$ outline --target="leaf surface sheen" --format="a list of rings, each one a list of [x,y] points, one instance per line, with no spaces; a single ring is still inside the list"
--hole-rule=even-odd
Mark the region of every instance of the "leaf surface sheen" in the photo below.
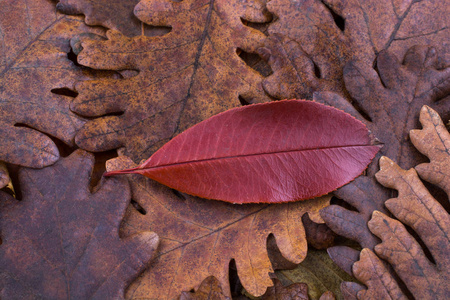
[[[255,105],[233,109],[202,122],[184,132],[165,145],[138,168],[108,173],[106,175],[125,173],[139,173],[178,190],[193,195],[235,203],[269,203],[286,202],[313,198],[330,192],[354,179],[364,170],[379,149],[376,145],[371,147],[368,132],[363,123],[341,111],[315,102],[298,100],[288,100],[277,102]]]

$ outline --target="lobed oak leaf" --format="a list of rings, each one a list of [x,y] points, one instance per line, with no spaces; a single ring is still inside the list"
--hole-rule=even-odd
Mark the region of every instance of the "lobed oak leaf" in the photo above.
[[[381,157],[380,162],[380,170],[376,175],[377,180],[386,187],[398,190],[398,197],[387,200],[385,204],[391,213],[403,223],[393,219],[380,212],[375,211],[368,225],[370,230],[383,241],[374,248],[378,256],[388,261],[413,296],[418,299],[447,299],[450,295],[450,290],[447,283],[450,278],[448,254],[450,250],[450,215],[430,193],[421,181],[414,169],[404,170],[387,157]],[[371,298],[378,299],[383,295],[396,299],[407,298],[384,264],[370,250],[366,249],[361,253],[361,261],[353,265],[353,272],[357,278],[367,285],[369,289],[358,292],[358,298]],[[435,111],[425,105],[422,110],[420,119],[424,126],[423,130],[432,136],[442,134],[441,122]],[[418,241],[408,231],[404,225],[410,226],[423,242],[432,257],[433,261],[428,258]],[[437,147],[450,141],[447,133],[442,140],[432,140]],[[438,151],[429,151],[430,158],[432,162],[435,156],[442,159],[442,153]],[[448,163],[436,167],[437,172],[448,168]],[[412,131],[416,144],[420,144],[418,140],[418,131]],[[429,127],[434,122],[438,125]]]
[[[425,1],[366,1],[362,2],[355,0],[344,1],[330,0],[321,1],[315,0],[274,0],[267,3],[268,10],[279,18],[269,27],[270,38],[262,50],[275,72],[264,81],[264,88],[270,94],[278,99],[288,98],[311,97],[313,91],[335,91],[346,97],[348,96],[343,88],[343,67],[351,61],[357,61],[363,66],[371,66],[374,60],[380,53],[388,51],[399,59],[403,58],[409,48],[417,44],[434,45],[443,56],[439,63],[440,67],[447,66],[450,60],[449,43],[449,22],[447,16],[446,4],[439,0]]]
[[[71,17],[55,14],[54,7],[46,0],[39,0],[29,4],[19,1],[7,0],[0,3],[0,32],[4,33],[4,38],[0,39],[1,62],[0,69],[0,135],[2,139],[2,146],[0,150],[0,160],[29,167],[42,167],[54,163],[59,157],[59,152],[55,144],[48,135],[52,136],[71,146],[76,132],[84,125],[84,120],[69,110],[70,101],[73,97],[73,89],[76,81],[106,74],[91,71],[75,65],[68,57],[70,50],[69,39],[76,34],[93,33],[102,34],[102,30],[90,28],[84,25],[80,17]],[[72,94],[71,98],[67,93]]]
[[[431,163],[426,163],[420,164],[415,167],[416,170],[423,179],[436,185],[443,189],[446,193],[450,195],[450,157],[449,153],[450,145],[450,136],[443,122],[439,117],[438,113],[426,106],[421,109],[420,121],[423,126],[423,129],[410,131],[410,135],[411,141],[418,150],[425,155],[430,158]]]
[[[328,292],[334,293],[338,299],[342,298],[340,287],[341,283],[345,281],[348,282],[354,279],[336,265],[333,262],[325,251],[321,251],[309,248],[307,256],[295,269],[289,270],[278,270],[274,272],[283,285],[290,286],[299,282],[309,287],[306,293],[312,299],[319,299],[324,294]]]
[[[103,1],[95,0],[60,0],[56,6],[58,10],[66,14],[72,15],[85,14],[85,23],[91,26],[100,25],[110,29],[116,30],[127,36],[137,36],[142,34],[142,22],[134,16],[133,11],[139,0],[107,0]]]
[[[137,168],[107,172],[105,176],[134,173],[143,175],[182,192],[209,199],[215,199],[233,203],[271,203],[297,201],[322,196],[349,182],[361,174],[379,150],[378,146],[372,146],[365,126],[350,115],[331,107],[305,100],[287,100],[235,108],[210,118],[192,127],[171,140]]]
[[[199,288],[194,292],[183,292],[179,299],[182,300],[207,300],[211,299],[218,300],[229,300],[230,298],[225,296],[218,280],[214,276],[210,276],[203,280]]]
[[[0,229],[2,233],[2,243],[0,247],[0,296],[5,299],[19,298],[34,299],[123,299],[124,290],[134,277],[146,268],[158,245],[158,236],[152,232],[141,232],[126,238],[119,238],[118,229],[130,198],[130,190],[125,180],[107,179],[93,195],[89,191],[89,176],[94,164],[93,155],[78,150],[68,157],[60,160],[54,165],[40,170],[21,168],[19,175],[23,198],[20,202],[0,191]]]
[[[443,98],[450,92],[450,68],[442,69],[436,69],[437,54],[433,47],[415,46],[408,51],[402,64],[391,54],[387,52],[380,53],[377,59],[377,67],[379,76],[373,68],[361,68],[352,63],[347,64],[344,70],[346,86],[354,101],[354,106],[337,94],[324,92],[315,94],[314,99],[319,102],[334,106],[353,115],[364,122],[372,133],[384,144],[390,146],[381,148],[380,154],[395,158],[401,166],[409,168],[415,165],[419,161],[423,161],[423,157],[409,142],[408,131],[417,127],[418,112],[423,105],[428,105],[447,115],[450,111],[449,107],[450,103],[449,98]],[[337,233],[360,243],[362,247],[372,249],[378,242],[368,229],[366,225],[375,209],[384,213],[384,201],[390,197],[390,192],[379,185],[373,177],[376,165],[371,163],[368,169],[367,176],[362,176],[335,192],[335,195],[354,207],[356,211],[347,209],[337,205],[333,205],[324,209],[321,214],[330,228]],[[352,262],[332,250],[335,262],[345,269],[350,271]],[[356,108],[365,113],[366,118],[361,115]]]
[[[169,1],[143,0],[135,8],[135,15],[147,24],[157,26],[172,26],[171,32],[161,37],[141,37],[128,38],[115,31],[108,31],[108,41],[101,42],[88,40],[81,43],[83,48],[78,57],[78,63],[96,69],[135,70],[139,73],[132,77],[119,80],[91,81],[77,85],[78,96],[71,105],[73,111],[87,117],[96,117],[85,124],[76,137],[76,143],[82,148],[92,151],[102,151],[121,147],[125,147],[124,153],[136,161],[146,158],[176,134],[201,121],[224,110],[241,105],[239,98],[251,103],[268,101],[269,97],[264,92],[261,85],[262,76],[245,64],[236,53],[238,48],[248,52],[255,52],[265,37],[262,33],[243,24],[241,18],[254,22],[266,22],[270,17],[265,10],[265,0],[259,0],[249,3],[238,1],[218,0],[214,1],[192,0],[179,2]]]
[[[243,206],[193,197],[176,192],[145,177],[131,174],[127,175],[131,184],[133,199],[139,204],[142,214],[133,208],[129,208],[120,232],[126,236],[150,229],[158,233],[161,242],[159,254],[152,263],[151,272],[144,272],[129,288],[126,295],[131,299],[151,296],[160,299],[172,299],[182,292],[198,287],[203,279],[209,276],[215,276],[220,282],[226,296],[230,297],[228,269],[232,258],[236,263],[238,276],[246,290],[253,295],[261,296],[272,283],[268,274],[273,271],[266,249],[267,237],[273,234],[281,252],[286,259],[299,264],[306,256],[307,246],[304,229],[301,222],[302,215],[308,213],[313,221],[320,222],[319,210],[329,204],[329,196],[308,201],[271,205],[264,204]],[[107,170],[129,168],[136,165],[129,158],[122,156],[116,159],[108,161]]]

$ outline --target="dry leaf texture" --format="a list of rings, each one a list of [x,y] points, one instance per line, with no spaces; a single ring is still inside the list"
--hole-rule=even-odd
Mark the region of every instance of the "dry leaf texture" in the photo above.
[[[220,282],[225,294],[230,297],[228,268],[231,260],[235,260],[239,277],[246,290],[253,295],[259,296],[264,294],[267,287],[273,285],[268,272],[273,272],[266,249],[267,237],[273,234],[283,256],[290,261],[298,263],[306,257],[307,245],[300,217],[307,212],[314,222],[321,222],[318,211],[329,203],[329,197],[325,197],[303,202],[296,202],[277,205],[247,205],[243,206],[191,197],[171,190],[147,178],[137,175],[126,175],[130,177],[133,199],[137,201],[147,214],[143,215],[133,208],[129,209],[122,228],[123,235],[127,236],[150,228],[160,236],[161,244],[159,253],[152,264],[150,272],[145,272],[130,287],[127,292],[127,298],[135,299],[151,295],[158,299],[172,299],[182,292],[198,287],[203,279],[209,276],[215,276]],[[121,157],[108,162],[107,170],[135,167],[129,158]]]
[[[380,170],[376,175],[377,180],[384,186],[398,190],[398,197],[387,200],[385,205],[394,216],[399,219],[402,223],[376,211],[368,224],[371,231],[381,239],[382,243],[375,246],[376,254],[390,263],[396,272],[416,299],[447,299],[450,295],[450,289],[448,283],[450,276],[450,261],[448,255],[450,248],[450,215],[433,197],[420,180],[414,169],[404,170],[387,157],[381,157],[380,162]],[[380,299],[381,295],[389,296],[393,299],[407,298],[402,293],[397,284],[381,261],[370,250],[366,249],[361,254],[361,260],[353,266],[353,271],[356,277],[367,285],[369,289],[358,292],[358,298]],[[425,105],[421,111],[421,121],[424,127],[422,131],[411,131],[415,137],[415,143],[420,144],[417,138],[425,131],[432,137],[441,134],[442,139],[427,140],[436,144],[436,148],[450,141],[448,133],[444,136],[440,126],[441,122],[437,113]],[[429,260],[420,245],[408,232],[403,223],[415,231],[429,251],[434,261]],[[435,156],[439,159],[444,154],[439,151],[427,152],[432,162]],[[448,169],[448,163],[436,166],[436,172]],[[428,126],[434,123],[433,130]]]
[[[395,158],[401,166],[408,168],[424,160],[409,142],[408,133],[410,129],[417,128],[418,113],[423,104],[433,107],[447,115],[450,111],[450,101],[444,97],[448,95],[450,88],[450,68],[442,69],[436,69],[437,53],[432,47],[417,46],[410,49],[401,64],[391,53],[381,52],[377,59],[378,74],[373,68],[360,68],[352,63],[347,64],[344,70],[346,86],[355,101],[353,106],[343,98],[336,94],[323,92],[315,94],[315,100],[341,109],[355,116],[364,122],[372,133],[385,145],[380,151],[384,155]],[[335,192],[335,195],[353,206],[358,211],[353,211],[337,205],[333,205],[323,210],[322,215],[329,227],[334,231],[339,234],[359,242],[362,247],[372,249],[378,240],[368,231],[367,224],[374,210],[384,211],[383,202],[390,197],[389,191],[381,187],[372,177],[377,164],[373,164],[368,167],[368,177],[362,176]],[[330,254],[342,268],[349,270],[352,262],[337,254],[337,250],[330,250]],[[355,108],[356,106],[366,113],[366,119]]]
[[[108,40],[103,42],[89,41],[82,42],[83,51],[78,56],[79,63],[93,68],[119,70],[128,69],[139,71],[136,76],[119,80],[97,81],[84,82],[76,86],[79,95],[72,104],[71,109],[84,116],[99,117],[88,122],[75,137],[77,145],[91,151],[101,151],[124,146],[126,154],[136,161],[148,157],[176,134],[201,121],[222,111],[240,105],[239,97],[250,103],[267,101],[269,98],[265,94],[261,85],[262,76],[245,64],[236,53],[238,48],[248,52],[255,52],[257,47],[262,43],[264,36],[261,32],[243,25],[241,18],[255,22],[263,22],[269,19],[264,8],[265,1],[259,0],[250,3],[224,0],[209,1],[201,0],[189,0],[180,2],[143,0],[136,6],[135,13],[139,19],[150,25],[172,27],[172,31],[163,37],[142,37],[128,38],[115,31],[108,32]],[[104,116],[104,114],[118,114],[112,116]]]
[[[371,145],[368,132],[364,124],[348,114],[329,106],[310,101],[300,100],[286,100],[246,106],[229,110],[193,126],[170,141],[137,168],[106,173],[105,176],[132,173],[144,175],[179,191],[204,198],[220,200],[233,203],[274,203],[310,199],[324,195],[347,183],[361,174],[378,151],[379,147]]]
[[[56,7],[63,13],[72,15],[81,14],[85,14],[85,23],[88,25],[101,25],[107,28],[119,31],[127,36],[136,36],[142,34],[142,22],[133,15],[134,8],[139,1],[139,0],[88,0],[60,0]]]
[[[340,284],[344,281],[350,281],[354,279],[342,270],[331,260],[326,251],[321,251],[309,248],[307,256],[295,269],[289,270],[277,270],[275,274],[284,286],[288,286],[300,282],[306,284],[308,287],[307,295],[312,299],[319,299],[322,295],[328,291],[330,291],[337,295],[338,300],[343,297],[340,292]]]
[[[0,162],[0,189],[6,186],[10,181],[10,179],[8,171],[6,165],[2,162]]]
[[[57,138],[69,145],[73,145],[73,139],[77,130],[81,128],[84,122],[80,117],[70,111],[69,105],[72,97],[59,94],[57,90],[66,89],[73,89],[76,81],[91,78],[94,73],[77,66],[67,57],[70,50],[69,40],[73,35],[91,33],[102,34],[101,30],[87,27],[79,17],[70,17],[56,14],[46,1],[41,0],[22,8],[24,2],[7,0],[0,3],[0,32],[6,32],[5,37],[0,40],[2,59],[5,64],[1,66],[0,77],[0,135],[2,139],[2,146],[0,150],[0,160],[29,167],[42,167],[54,163],[59,157],[59,152],[55,144],[46,134]],[[51,16],[51,22],[45,22],[41,19],[41,15]],[[38,3],[42,4],[41,8]]]
[[[53,166],[41,170],[23,169],[19,172],[23,197],[22,201],[18,201],[4,193],[0,194],[2,205],[0,212],[0,226],[2,234],[2,243],[0,247],[0,296],[5,299],[119,299],[123,298],[124,290],[134,277],[146,268],[158,244],[158,236],[152,232],[141,232],[133,236],[123,239],[119,237],[118,229],[130,198],[130,191],[127,183],[118,179],[106,180],[94,195],[89,192],[89,176],[94,163],[93,155],[78,150],[70,156],[60,160]]]
[[[203,280],[199,288],[194,292],[183,292],[180,297],[180,300],[211,300],[209,299],[218,300],[229,300],[230,298],[225,296],[221,287],[220,288],[220,283],[214,276],[210,276]]]
[[[367,1],[350,0],[346,1],[336,0],[299,0],[274,0],[267,3],[268,10],[279,18],[269,28],[271,39],[267,41],[263,53],[270,58],[269,63],[275,73],[264,81],[264,87],[271,95],[280,99],[294,97],[310,97],[313,91],[337,91],[344,97],[342,69],[350,60],[359,61],[362,65],[371,66],[377,55],[387,50],[399,59],[403,58],[408,49],[416,44],[433,45],[442,55],[440,65],[447,66],[450,61],[450,34],[448,13],[450,4],[448,0],[410,1],[371,0]]]
[[[443,122],[439,116],[438,113],[426,106],[423,106],[420,117],[420,121],[423,127],[423,130],[411,130],[410,135],[411,141],[418,150],[430,159],[430,163],[424,163],[415,167],[421,178],[438,186],[450,196],[450,136]]]

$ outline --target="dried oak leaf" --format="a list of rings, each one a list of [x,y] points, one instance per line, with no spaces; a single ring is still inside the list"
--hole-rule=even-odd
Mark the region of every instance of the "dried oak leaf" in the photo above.
[[[255,22],[265,22],[269,17],[264,8],[265,0],[258,0],[251,3],[243,3],[239,1],[218,0],[214,1],[192,0],[179,2],[143,0],[134,8],[137,17],[148,24],[158,26],[172,26],[172,31],[165,36],[151,38],[143,36],[132,38],[128,38],[115,31],[109,31],[107,42],[87,41],[82,42],[83,49],[78,57],[79,63],[93,68],[119,70],[130,69],[139,71],[136,76],[120,80],[95,81],[83,82],[77,86],[78,96],[71,105],[72,110],[84,116],[97,117],[88,122],[76,136],[76,143],[82,148],[92,151],[102,151],[125,146],[125,154],[137,161],[148,157],[176,134],[201,121],[224,110],[240,105],[239,97],[250,103],[269,101],[261,86],[262,76],[245,64],[236,53],[237,48],[253,53],[262,43],[264,36],[261,32],[243,25],[241,18]],[[104,116],[104,114],[124,113],[120,115]]]
[[[182,292],[182,293],[179,299],[182,300],[211,300],[209,299],[218,300],[229,300],[230,298],[225,296],[218,280],[214,276],[210,276],[203,280],[199,288],[194,292]]]
[[[341,283],[345,281],[349,282],[354,279],[341,269],[331,260],[326,251],[321,251],[313,249],[308,249],[307,257],[294,269],[290,270],[277,270],[275,273],[283,285],[288,286],[298,282],[301,282],[309,287],[307,293],[311,299],[317,299],[326,292],[329,291],[337,295],[337,298],[342,298],[340,288]]]
[[[54,12],[54,7],[47,5],[49,1],[40,0],[26,6],[25,2],[9,0],[0,3],[0,32],[5,35],[4,40],[0,39],[2,61],[6,62],[0,72],[0,135],[2,139],[2,147],[0,147],[0,160],[29,167],[42,167],[54,163],[59,157],[59,152],[55,144],[46,134],[55,137],[72,147],[75,134],[84,123],[83,119],[71,112],[69,107],[72,97],[66,95],[68,90],[73,89],[76,81],[91,78],[101,73],[90,71],[75,65],[68,57],[70,50],[69,39],[76,34],[94,33],[102,35],[101,29],[92,29],[85,25],[81,18],[64,16]],[[42,24],[41,15],[45,16],[52,21]],[[23,31],[30,32],[28,36]],[[11,50],[12,54],[5,52]],[[13,11],[9,9],[18,9]]]
[[[414,169],[406,171],[386,157],[381,157],[380,162],[380,170],[376,175],[377,180],[383,185],[398,191],[398,197],[387,200],[385,204],[391,213],[403,223],[393,219],[376,210],[368,224],[371,231],[383,241],[373,248],[378,256],[388,261],[412,294],[417,299],[446,299],[450,297],[450,288],[448,284],[450,277],[450,261],[448,255],[450,248],[450,215],[433,197],[422,183]],[[382,295],[389,296],[394,299],[402,299],[406,297],[395,280],[376,256],[368,249],[364,249],[361,255],[361,260],[353,265],[353,272],[356,277],[367,285],[369,289],[358,292],[358,298],[365,298],[382,299]],[[424,130],[413,130],[411,134],[415,136],[415,143],[424,146],[418,139],[422,136],[426,138],[423,142],[433,143],[437,149],[450,142],[448,131],[444,135],[442,122],[437,113],[425,105],[421,111],[420,120],[424,126]],[[444,153],[437,151],[426,152],[432,162],[434,158],[441,159],[445,154],[447,158],[445,163],[433,166],[438,174],[448,169],[450,164],[448,158],[450,154],[444,149]],[[430,252],[433,262],[429,259],[420,245],[408,231],[403,224],[412,228]],[[431,138],[425,137],[423,133],[429,134]]]
[[[35,299],[122,299],[124,290],[134,277],[146,268],[158,245],[158,236],[152,232],[141,232],[125,239],[119,238],[118,229],[130,198],[130,191],[127,183],[118,179],[106,180],[94,195],[89,192],[89,176],[94,164],[93,154],[78,150],[68,157],[60,160],[55,165],[39,170],[22,168],[19,174],[23,198],[20,202],[5,193],[0,193],[0,228],[2,235],[2,243],[0,247],[0,296],[5,299],[19,298]]]
[[[203,279],[209,276],[215,276],[220,282],[226,296],[230,297],[229,277],[228,272],[230,261],[235,259],[238,275],[243,285],[250,294],[257,296],[263,295],[272,282],[268,274],[273,271],[266,249],[267,237],[273,233],[282,255],[292,262],[299,263],[306,257],[307,244],[301,218],[306,212],[314,222],[322,222],[318,211],[329,203],[329,196],[306,201],[274,205],[237,205],[198,198],[179,193],[140,175],[127,175],[132,188],[132,198],[137,201],[140,212],[130,206],[121,229],[124,236],[151,229],[159,234],[161,241],[159,254],[152,263],[151,271],[143,273],[127,290],[127,298],[133,299],[150,296],[160,299],[172,299],[184,291],[198,287]],[[107,162],[107,171],[137,166],[129,158],[123,156]]]
[[[105,0],[101,1],[97,0],[60,0],[56,7],[61,12],[72,15],[81,14],[85,15],[85,23],[88,25],[99,25],[119,31],[127,36],[134,36],[141,35],[142,31],[142,22],[133,15],[134,8],[139,1],[140,0]]]
[[[265,47],[261,50],[275,73],[264,80],[264,87],[268,93],[277,98],[310,97],[313,91],[335,91],[346,97],[343,89],[342,72],[345,65],[351,60],[359,61],[363,65],[371,65],[378,54],[387,50],[399,59],[403,58],[408,49],[417,44],[427,44],[435,46],[442,56],[440,66],[447,66],[450,61],[448,3],[439,0],[423,1],[392,1],[388,0],[374,1],[306,0],[297,1],[287,0],[272,0],[267,5],[269,11],[279,17],[269,28],[271,39],[267,40]]]
[[[449,153],[450,145],[450,135],[445,126],[438,113],[426,106],[421,109],[420,119],[423,129],[410,131],[410,135],[411,141],[418,150],[425,155],[430,158],[430,163],[425,163],[417,165],[415,168],[418,173],[423,179],[436,185],[443,189],[450,196],[450,157]]]
[[[414,46],[408,51],[402,64],[391,54],[382,51],[377,59],[378,74],[374,69],[357,67],[352,63],[347,64],[344,70],[346,86],[355,101],[353,106],[343,98],[336,94],[323,92],[314,94],[315,100],[341,109],[355,116],[364,122],[369,129],[386,146],[379,150],[381,154],[395,158],[401,166],[408,168],[423,160],[422,156],[409,142],[408,131],[417,127],[418,119],[417,113],[424,104],[429,105],[446,114],[450,113],[450,102],[448,98],[442,99],[450,92],[450,68],[440,70],[436,69],[436,51],[432,48],[421,46]],[[390,197],[390,191],[379,185],[373,177],[377,165],[372,163],[369,167],[367,176],[362,176],[335,192],[335,195],[354,207],[357,212],[337,205],[332,205],[324,209],[321,214],[329,227],[338,234],[359,242],[362,247],[372,249],[378,240],[368,231],[367,224],[373,211],[384,211],[384,201]],[[347,258],[355,255],[339,255],[340,251],[345,248],[328,249],[333,258],[343,269],[350,270],[353,262]],[[362,111],[366,112],[367,120],[354,108],[359,107]]]

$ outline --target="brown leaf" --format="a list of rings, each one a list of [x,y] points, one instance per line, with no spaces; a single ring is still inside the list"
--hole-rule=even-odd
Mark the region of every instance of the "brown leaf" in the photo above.
[[[1,33],[0,46],[0,75],[4,72],[6,68],[9,68],[30,42],[37,38],[45,29],[59,19],[61,16],[55,12],[54,4],[49,1],[43,0],[37,0],[30,2],[26,2],[9,0],[0,2],[0,29]]]
[[[450,248],[450,215],[433,197],[420,180],[414,169],[404,170],[387,157],[381,157],[380,162],[380,170],[375,176],[382,185],[398,190],[398,197],[387,200],[385,204],[389,211],[403,223],[393,219],[380,212],[375,211],[368,225],[371,231],[381,239],[382,243],[375,246],[375,251],[378,256],[388,261],[398,275],[416,299],[446,299],[450,297],[450,291],[448,283],[450,276],[450,261],[448,255]],[[361,260],[353,266],[353,271],[356,277],[367,285],[368,289],[358,293],[358,297],[380,299],[381,294],[388,295],[394,299],[406,298],[392,276],[378,258],[371,251],[366,249],[361,254]],[[442,122],[433,110],[425,106],[422,110],[420,119],[424,126],[423,130],[431,136],[440,135],[443,139],[435,140],[425,137],[425,141],[432,141],[437,147],[450,141],[448,134],[443,135],[441,126],[428,127],[434,123],[438,125]],[[411,227],[427,248],[434,261],[430,261],[420,244],[407,230],[403,224]],[[430,160],[434,162],[434,157],[442,158],[442,154],[437,151],[429,151]],[[445,170],[449,167],[448,163],[437,165],[436,171]],[[412,131],[416,139],[416,143],[420,144],[418,131]]]
[[[450,112],[448,99],[439,100],[450,92],[450,68],[439,70],[435,67],[436,53],[433,48],[418,46],[410,49],[404,58],[404,64],[400,64],[394,56],[386,52],[381,52],[377,59],[377,66],[379,74],[370,68],[360,68],[350,62],[344,69],[346,86],[355,101],[355,107],[343,98],[334,93],[316,93],[314,100],[342,109],[364,121],[371,132],[385,145],[380,151],[384,155],[395,158],[401,166],[410,167],[423,159],[409,142],[408,131],[417,127],[418,113],[422,105],[426,104],[446,113]],[[367,224],[374,210],[384,211],[383,202],[390,197],[389,192],[378,184],[372,177],[377,164],[370,164],[368,171],[368,176],[359,178],[335,192],[335,195],[354,207],[357,211],[350,210],[337,205],[333,205],[323,210],[322,215],[329,227],[337,233],[351,239],[358,241],[362,247],[372,249],[378,240],[368,231]],[[335,261],[345,269],[351,269],[347,261]],[[358,107],[367,114],[367,120],[354,108]]]
[[[261,296],[272,283],[268,273],[273,272],[266,248],[267,236],[274,235],[281,252],[289,261],[300,263],[306,255],[307,245],[301,218],[303,214],[308,213],[313,221],[320,222],[319,210],[330,202],[328,196],[307,201],[288,203],[280,205],[235,205],[192,197],[172,190],[142,176],[136,175],[128,175],[130,179],[133,197],[142,208],[143,215],[133,208],[129,209],[121,231],[125,236],[150,229],[158,233],[161,239],[160,253],[151,265],[151,272],[144,272],[141,277],[131,285],[127,292],[127,297],[134,299],[151,295],[159,299],[172,299],[182,292],[197,287],[205,277],[214,276],[219,280],[226,296],[230,296],[228,269],[231,259],[235,260],[239,277],[243,285],[250,294],[257,296]],[[123,156],[108,162],[107,171],[136,166],[130,159]]]
[[[450,34],[448,17],[443,2],[438,0],[426,1],[393,1],[387,0],[362,2],[355,0],[344,1],[330,0],[321,1],[311,0],[294,1],[288,0],[272,0],[267,4],[268,10],[279,18],[268,28],[272,39],[267,42],[263,51],[275,73],[264,81],[264,88],[271,95],[281,99],[286,98],[311,97],[313,91],[331,91],[340,92],[344,97],[342,69],[351,60],[355,60],[366,66],[371,66],[377,55],[388,50],[399,59],[403,58],[408,49],[416,44],[433,45],[443,56],[440,65],[445,67],[450,62],[449,39]]]
[[[412,130],[410,133],[411,141],[418,150],[425,155],[430,158],[431,163],[424,163],[416,166],[415,168],[421,177],[427,181],[437,185],[450,195],[450,157],[449,153],[450,145],[450,136],[444,124],[437,113],[433,110],[426,106],[424,106],[421,111],[420,120],[423,126],[423,130]]]
[[[221,287],[220,288],[220,283],[215,277],[210,276],[203,280],[199,288],[194,292],[183,292],[180,297],[180,300],[211,300],[209,299],[216,300],[229,300],[230,298],[225,296]]]
[[[308,285],[304,283],[294,283],[290,285],[285,287],[278,279],[273,279],[274,286],[268,288],[266,293],[262,296],[261,300],[289,300],[293,299],[298,300],[309,300],[308,293]]]
[[[306,259],[299,264],[297,268],[290,270],[284,270],[276,271],[275,273],[282,283],[286,286],[299,282],[306,284],[309,287],[308,294],[311,299],[317,299],[325,292],[330,291],[337,295],[338,298],[341,298],[340,286],[342,282],[355,280],[341,269],[331,260],[326,251],[322,250],[308,249],[308,253]]]
[[[172,26],[172,31],[165,36],[149,38],[144,36],[128,38],[115,31],[108,31],[108,41],[101,42],[89,40],[82,42],[83,51],[78,56],[79,63],[93,68],[118,70],[129,69],[139,71],[136,76],[119,80],[93,81],[77,84],[79,94],[70,107],[76,112],[84,116],[96,117],[85,125],[77,135],[76,142],[80,147],[93,151],[102,151],[125,146],[126,154],[136,161],[146,158],[176,134],[201,121],[224,110],[240,105],[240,98],[249,103],[269,101],[261,86],[262,76],[245,64],[236,53],[237,48],[254,53],[265,37],[261,32],[243,25],[241,18],[256,22],[263,22],[271,18],[265,11],[264,0],[259,0],[246,4],[235,0],[163,2],[144,0],[136,6],[135,13],[142,21],[155,26]],[[111,116],[102,116],[106,114],[120,114]]]
[[[368,289],[358,290],[357,295],[358,299],[408,299],[401,290],[398,284],[392,276],[385,264],[369,249],[366,248],[361,251],[360,260],[353,265],[353,271],[356,277],[362,282],[364,282]]]
[[[118,237],[118,229],[130,198],[130,191],[127,183],[118,179],[106,180],[95,194],[89,193],[89,176],[94,163],[93,156],[83,151],[78,150],[70,156],[60,160],[53,166],[39,170],[23,168],[19,173],[23,197],[22,201],[17,201],[5,193],[1,193],[0,226],[2,233],[2,243],[0,247],[0,296],[5,299],[19,298],[34,299],[123,299],[124,289],[147,265],[158,245],[158,236],[152,232],[142,232],[124,239]]]
[[[5,164],[4,163],[0,161],[0,189],[4,188],[5,186],[9,184],[10,180],[9,174]]]
[[[85,23],[88,25],[100,25],[110,29],[116,30],[129,37],[141,35],[143,28],[142,22],[133,14],[134,7],[138,4],[139,0],[105,0],[101,1],[97,0],[60,0],[56,7],[61,12],[72,15],[81,14],[85,15]]]
[[[332,245],[337,235],[325,224],[318,224],[314,222],[309,219],[308,215],[302,215],[302,221],[305,228],[306,237],[309,244],[316,249],[326,249]]]
[[[94,33],[102,34],[102,30],[87,27],[79,17],[68,17],[54,13],[54,6],[49,6],[48,1],[40,0],[32,3],[26,9],[24,2],[10,0],[2,1],[0,13],[0,31],[5,32],[5,38],[2,42],[4,52],[0,74],[0,135],[2,139],[2,146],[0,150],[0,160],[29,167],[42,167],[54,163],[59,157],[59,152],[55,144],[46,134],[57,138],[72,147],[75,134],[84,123],[83,119],[70,111],[69,104],[74,95],[73,89],[76,81],[91,78],[95,73],[75,65],[68,57],[70,50],[69,39],[76,34]],[[44,21],[40,16],[46,16],[51,22]]]

